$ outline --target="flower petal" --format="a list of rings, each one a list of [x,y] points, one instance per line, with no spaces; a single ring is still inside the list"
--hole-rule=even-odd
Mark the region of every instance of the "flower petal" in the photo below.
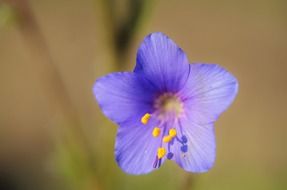
[[[205,172],[209,170],[213,165],[215,160],[216,154],[216,145],[215,140],[214,129],[212,125],[200,125],[193,123],[188,119],[183,119],[181,121],[182,133],[186,136],[187,141],[184,147],[181,143],[174,143],[174,146],[172,146],[172,150],[174,153],[174,159],[180,167],[187,171],[192,172]]]
[[[222,112],[226,110],[228,106],[232,103],[237,93],[238,89],[238,84],[236,78],[220,66],[213,64],[190,64],[190,72],[189,77],[184,88],[180,93],[183,98],[185,102],[185,110],[189,116],[193,118],[192,121],[198,124],[208,124],[214,122]]]
[[[187,58],[185,54],[182,49],[177,46],[172,40],[165,35],[161,33],[152,33],[145,38],[138,50],[137,55],[137,63],[134,72],[144,74],[159,90],[164,91],[175,92],[183,87],[187,79],[189,72],[189,63]]]
[[[115,122],[119,124],[134,118],[136,116],[139,118],[135,118],[139,121],[144,114],[152,111],[153,90],[151,86],[147,84],[148,81],[133,73],[123,72],[121,73],[116,73],[110,74],[99,79],[96,82],[93,89],[94,94],[104,114],[109,118]]]
[[[143,174],[150,172],[155,169],[154,167],[154,163],[156,159],[157,151],[160,145],[160,138],[158,137],[156,138],[152,136],[152,132],[155,125],[155,123],[151,122],[146,125],[144,125],[134,122],[128,122],[118,128],[117,139],[116,138],[115,151],[116,160],[121,169],[127,173],[136,175]],[[164,159],[160,162],[163,163]]]

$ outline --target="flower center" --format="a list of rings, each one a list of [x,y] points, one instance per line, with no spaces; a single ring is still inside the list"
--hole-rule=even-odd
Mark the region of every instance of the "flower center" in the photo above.
[[[158,111],[159,113],[159,117],[164,117],[168,115],[171,116],[171,115],[177,117],[183,112],[183,105],[181,101],[176,95],[169,93],[165,93],[157,98],[155,102],[155,107]]]

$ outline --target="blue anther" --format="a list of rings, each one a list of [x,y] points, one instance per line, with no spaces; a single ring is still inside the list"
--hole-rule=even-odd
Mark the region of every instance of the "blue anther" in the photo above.
[[[188,146],[186,145],[182,145],[181,147],[181,151],[185,153],[187,152],[188,148]]]
[[[171,160],[173,156],[173,153],[169,152],[167,155],[167,159]]]
[[[183,143],[187,143],[187,138],[184,134],[181,138],[182,142]]]

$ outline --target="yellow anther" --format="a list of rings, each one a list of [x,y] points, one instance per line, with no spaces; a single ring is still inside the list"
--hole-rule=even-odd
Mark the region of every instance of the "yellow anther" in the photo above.
[[[164,136],[163,138],[163,142],[167,143],[171,141],[173,137],[169,135],[168,136]]]
[[[175,128],[171,128],[169,131],[169,136],[173,137],[172,138],[176,136],[177,134],[177,132]]]
[[[159,136],[161,131],[160,128],[156,127],[155,127],[152,132],[153,137],[158,137]]]
[[[141,122],[144,124],[147,124],[150,118],[151,118],[151,114],[147,113],[141,118]]]
[[[158,159],[160,159],[164,157],[166,153],[166,152],[165,148],[161,147],[159,149],[158,147],[157,154]]]

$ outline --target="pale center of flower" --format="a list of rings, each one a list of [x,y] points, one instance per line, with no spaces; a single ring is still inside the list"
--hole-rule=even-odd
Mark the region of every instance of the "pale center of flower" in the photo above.
[[[159,113],[160,118],[161,117],[172,116],[178,117],[183,111],[183,105],[181,101],[176,95],[169,93],[165,93],[157,98],[155,102],[155,107]]]

